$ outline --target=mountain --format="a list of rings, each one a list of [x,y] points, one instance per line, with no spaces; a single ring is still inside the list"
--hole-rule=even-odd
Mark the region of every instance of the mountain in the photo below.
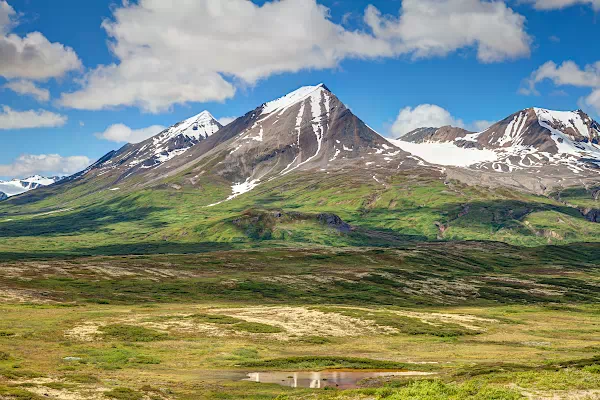
[[[493,150],[493,156],[488,160],[473,164],[471,168],[500,172],[520,173],[544,175],[579,176],[597,176],[600,172],[600,125],[581,110],[573,111],[555,111],[538,108],[527,108],[511,115],[482,132],[471,132],[457,127],[420,128],[399,139],[402,141],[427,145],[434,143],[450,143],[461,148],[485,150]]]
[[[394,246],[416,240],[492,240],[526,245],[600,241],[600,195],[600,174],[592,166],[598,143],[598,124],[580,112],[562,114],[534,108],[518,112],[480,133],[452,127],[418,129],[398,141],[382,137],[351,111],[327,86],[321,85],[302,87],[284,96],[257,106],[226,126],[220,126],[207,111],[176,124],[142,143],[130,144],[107,154],[87,169],[56,184],[1,202],[0,213],[4,246],[10,250],[34,248],[77,254],[168,252],[193,252],[216,248],[231,249],[276,241],[302,246]],[[536,159],[539,166],[528,164],[530,158]],[[41,223],[30,224],[30,216]]]
[[[109,153],[84,171],[69,178],[64,182],[73,185],[89,184],[95,189],[122,190],[158,186],[169,178],[184,173],[181,184],[196,186],[200,176],[212,176],[231,187],[231,197],[235,197],[262,182],[285,176],[295,171],[316,170],[330,171],[346,168],[362,168],[366,170],[373,168],[406,168],[422,161],[396,147],[361,121],[324,85],[301,87],[280,98],[263,104],[223,128],[207,111],[172,126],[154,137],[137,144],[129,144],[117,151]]]
[[[22,179],[15,179],[8,181],[0,181],[0,192],[6,196],[4,199],[0,193],[0,200],[3,200],[9,197],[24,193],[41,187],[51,185],[63,179],[63,177],[44,177],[37,175]]]
[[[303,87],[278,99],[265,103],[236,120],[205,141],[190,149],[188,159],[180,157],[164,164],[154,172],[162,178],[189,168],[217,175],[232,183],[233,190],[232,195],[236,195],[261,182],[285,176],[295,171],[316,170],[329,171],[352,167],[366,169],[388,165],[396,169],[403,165],[416,164],[419,160],[408,158],[409,154],[397,148],[369,127],[352,113],[325,85]]]
[[[206,110],[196,115],[175,124],[151,138],[136,144],[128,144],[116,151],[110,152],[93,165],[81,173],[77,174],[72,178],[78,178],[88,174],[87,179],[106,175],[113,177],[115,182],[157,167],[174,158],[183,154],[194,145],[206,140],[221,129],[222,125]]]

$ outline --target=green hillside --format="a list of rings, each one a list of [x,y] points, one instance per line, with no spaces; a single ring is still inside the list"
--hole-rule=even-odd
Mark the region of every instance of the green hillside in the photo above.
[[[184,174],[152,188],[95,191],[86,184],[52,187],[0,204],[0,251],[3,257],[98,254],[117,254],[171,252],[201,252],[206,250],[257,247],[321,245],[326,246],[392,246],[411,241],[450,241],[463,240],[498,241],[520,246],[533,246],[600,241],[600,225],[587,220],[575,206],[589,207],[600,204],[588,190],[570,191],[560,199],[555,196],[543,197],[509,190],[464,185],[458,182],[446,182],[440,177],[425,169],[400,172],[388,178],[379,173],[376,181],[369,172],[346,171],[292,174],[260,185],[252,191],[232,200],[211,206],[229,196],[230,186],[218,178],[206,176],[194,185],[188,185]],[[327,216],[339,216],[338,222],[327,221]],[[338,225],[342,222],[351,226],[348,230]]]

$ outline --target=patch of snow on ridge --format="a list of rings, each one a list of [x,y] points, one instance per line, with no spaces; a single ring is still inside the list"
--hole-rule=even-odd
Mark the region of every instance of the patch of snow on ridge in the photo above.
[[[452,143],[415,143],[405,142],[401,140],[388,139],[392,144],[432,164],[464,167],[483,162],[497,160],[498,156],[494,151],[490,150],[468,149],[462,148],[457,146]]]
[[[568,111],[556,111],[538,108],[533,108],[536,114],[540,123],[540,124],[545,123],[547,124],[560,123],[568,128],[572,128],[581,135],[590,139],[590,131],[578,112]]]
[[[21,180],[24,182],[36,184],[44,186],[47,186],[57,182],[58,178],[49,178],[43,177],[39,175],[35,175],[28,178]]]
[[[280,114],[293,105],[307,98],[312,95],[315,91],[319,91],[323,89],[324,84],[320,84],[316,86],[308,86],[302,87],[280,98],[270,102],[264,104],[261,115],[270,114],[278,110]]]
[[[9,197],[15,196],[40,187],[52,185],[62,179],[58,177],[47,178],[39,175],[35,175],[24,179],[18,179],[16,178],[9,181],[0,181],[0,191]]]

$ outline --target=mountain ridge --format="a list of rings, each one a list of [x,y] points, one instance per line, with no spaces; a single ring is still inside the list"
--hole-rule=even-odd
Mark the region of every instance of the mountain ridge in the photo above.
[[[49,177],[44,177],[40,175],[35,175],[22,179],[15,178],[9,181],[0,181],[0,193],[4,194],[4,196],[0,195],[0,200],[4,200],[10,197],[22,194],[38,188],[51,185],[60,181],[66,177],[57,176]]]
[[[498,122],[481,132],[473,132],[460,128],[449,126],[438,128],[421,128],[410,132],[399,140],[415,143],[451,143],[458,147],[482,150],[491,150],[496,153],[497,159],[472,165],[473,169],[490,170],[498,172],[514,172],[542,174],[589,175],[600,175],[600,125],[581,110],[571,111],[555,111],[534,107],[530,107],[519,111]]]

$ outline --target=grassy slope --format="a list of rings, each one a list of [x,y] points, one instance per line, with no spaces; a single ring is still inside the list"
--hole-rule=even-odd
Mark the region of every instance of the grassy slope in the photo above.
[[[600,225],[585,220],[577,210],[552,199],[505,190],[466,186],[455,182],[445,183],[440,178],[423,171],[410,171],[376,181],[370,176],[357,176],[355,172],[296,174],[263,184],[250,193],[212,207],[206,207],[228,196],[229,188],[224,182],[206,176],[194,187],[186,185],[183,178],[175,178],[159,187],[136,191],[101,191],[80,197],[74,196],[81,188],[77,187],[71,192],[25,204],[1,203],[0,208],[0,252],[5,257],[21,257],[26,255],[119,254],[166,252],[199,252],[212,249],[243,248],[259,246],[302,246],[309,244],[336,246],[394,246],[409,241],[438,240],[490,240],[525,246],[582,242],[596,242],[600,240]],[[318,222],[315,217],[322,212],[335,213],[356,229],[351,233],[343,234]],[[279,210],[304,214],[302,218],[260,218]],[[241,226],[232,222],[249,215],[256,218]]]

